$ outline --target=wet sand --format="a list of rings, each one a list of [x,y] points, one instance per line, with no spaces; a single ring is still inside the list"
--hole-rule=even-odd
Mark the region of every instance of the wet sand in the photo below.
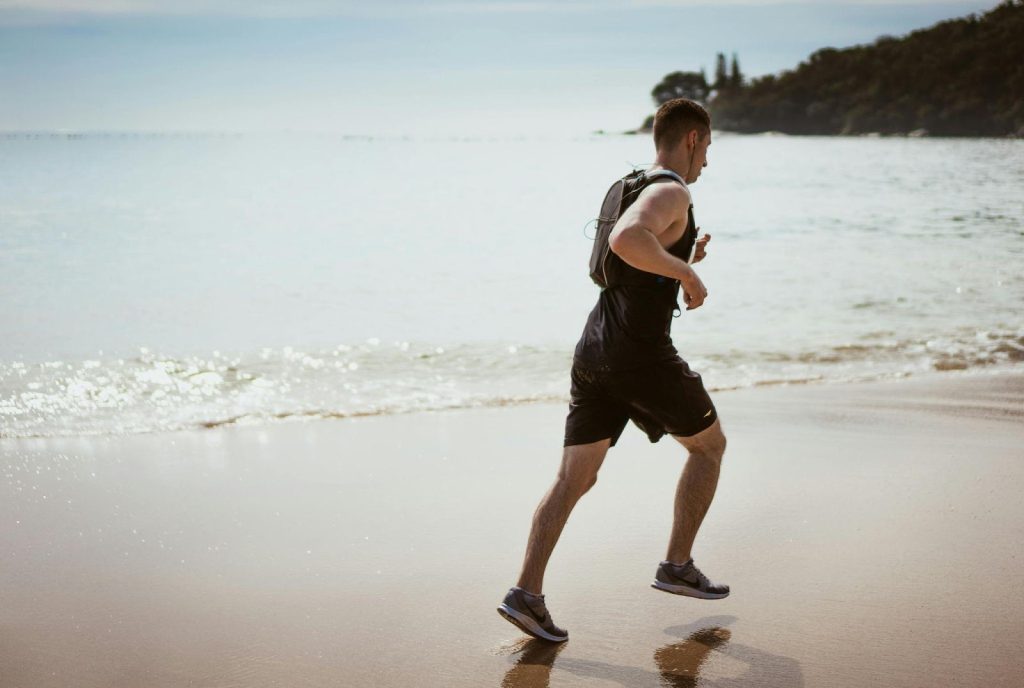
[[[562,647],[527,640],[493,610],[517,574],[531,514],[559,464],[564,406],[544,405],[113,438],[0,441],[4,480],[0,485],[0,687],[268,686],[1023,686],[1024,562],[1024,376],[951,374],[905,381],[749,389],[715,395],[729,441],[718,494],[694,549],[699,566],[734,590],[725,601],[699,601],[667,595],[648,586],[663,555],[683,452],[670,439],[653,446],[633,427],[608,457],[597,485],[578,506],[553,557],[545,588],[553,617],[571,633]]]

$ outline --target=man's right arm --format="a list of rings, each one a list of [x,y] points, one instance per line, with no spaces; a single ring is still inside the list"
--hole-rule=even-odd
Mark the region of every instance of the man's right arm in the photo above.
[[[618,220],[609,238],[609,247],[627,263],[637,269],[679,280],[684,291],[688,311],[701,306],[708,292],[694,270],[684,261],[669,253],[660,243],[659,237],[681,218],[686,218],[690,202],[689,192],[678,184],[658,183],[645,188],[637,199]]]

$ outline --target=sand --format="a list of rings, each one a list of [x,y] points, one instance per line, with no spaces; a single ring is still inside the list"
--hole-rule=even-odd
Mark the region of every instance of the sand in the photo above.
[[[0,441],[4,480],[0,485],[0,687],[113,686],[1007,686],[1024,686],[1024,560],[1024,374],[948,374],[900,381],[748,389],[714,395],[729,439],[719,490],[694,549],[699,566],[734,590],[725,601],[700,601],[668,595],[648,587],[665,550],[682,450],[670,439],[653,446],[633,427],[608,457],[597,485],[575,510],[549,567],[545,590],[554,619],[571,633],[564,646],[529,641],[493,611],[518,571],[532,510],[550,483],[560,459],[564,405],[555,404],[122,437]]]

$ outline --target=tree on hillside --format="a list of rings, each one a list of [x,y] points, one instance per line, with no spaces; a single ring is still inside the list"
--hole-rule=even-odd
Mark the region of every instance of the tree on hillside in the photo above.
[[[668,74],[652,90],[651,95],[658,106],[669,100],[682,97],[701,102],[706,102],[710,89],[704,71],[698,72],[687,72],[679,71]]]
[[[716,59],[715,80],[712,86],[713,89],[717,90],[721,90],[729,85],[729,79],[727,69],[726,56],[722,53],[717,53]]]
[[[743,77],[739,66],[737,53],[732,53],[731,71],[729,79],[729,86],[732,88],[740,88],[743,84]]]
[[[942,22],[901,37],[881,36],[872,43],[840,49],[822,47],[794,69],[744,83],[735,55],[728,88],[720,88],[723,55],[716,71],[716,96],[709,106],[717,128],[741,132],[777,131],[794,134],[927,134],[945,136],[1024,136],[1024,0],[1005,0],[987,13]]]

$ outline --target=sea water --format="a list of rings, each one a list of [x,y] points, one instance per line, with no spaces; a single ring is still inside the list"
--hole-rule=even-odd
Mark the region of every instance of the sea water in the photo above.
[[[593,220],[609,183],[654,157],[648,136],[515,137],[450,139],[349,137],[325,135],[184,135],[114,133],[0,136],[0,437],[107,434],[506,404],[566,398],[572,349],[599,291],[587,276]],[[764,384],[841,381],[1021,366],[1024,354],[1024,140],[740,136],[715,132],[703,176],[691,189],[700,230],[712,235],[707,259],[696,267],[710,294],[704,306],[673,320],[675,346],[712,390]]]

